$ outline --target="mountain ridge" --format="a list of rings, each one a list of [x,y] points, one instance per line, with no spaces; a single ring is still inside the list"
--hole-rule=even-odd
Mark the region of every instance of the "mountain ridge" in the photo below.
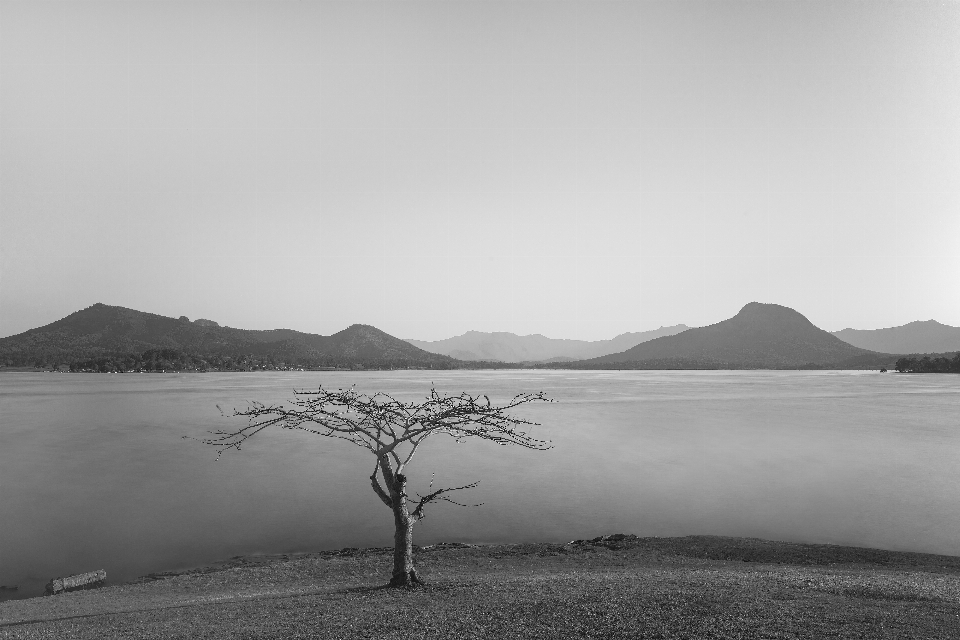
[[[850,345],[812,324],[805,316],[790,308],[775,304],[752,302],[746,305],[733,317],[705,327],[694,328],[672,336],[661,337],[635,346],[625,351],[564,365],[573,368],[677,368],[683,369],[709,368],[815,368],[851,361],[858,361],[868,365],[876,361],[889,359],[889,355],[877,353]]]
[[[469,361],[532,362],[543,362],[559,359],[579,360],[596,357],[625,350],[643,342],[667,335],[674,335],[690,328],[681,324],[643,332],[626,332],[608,340],[591,341],[568,339],[547,338],[541,334],[520,335],[509,332],[482,332],[472,330],[458,336],[436,341],[405,340],[409,343],[427,351]]]
[[[910,354],[937,353],[960,351],[960,328],[943,324],[931,319],[926,321],[914,321],[901,326],[869,330],[859,330],[848,328],[831,333],[841,340],[858,347],[875,351]]]
[[[289,329],[256,330],[236,329],[203,319],[192,322],[183,315],[178,319],[101,303],[97,303],[54,322],[0,340],[0,363],[10,366],[69,363],[83,360],[125,357],[143,352],[159,350],[178,351],[201,360],[247,357],[253,362],[282,363],[286,365],[325,366],[358,365],[381,366],[412,366],[438,368],[457,368],[455,359],[421,350],[370,325],[356,324],[329,336],[301,332]]]
[[[205,370],[212,368],[356,367],[395,368],[491,368],[541,366],[556,368],[734,369],[753,368],[876,368],[892,365],[898,354],[947,353],[960,350],[937,343],[935,349],[905,348],[876,351],[848,343],[838,337],[853,329],[830,333],[818,328],[799,312],[781,305],[749,302],[733,317],[706,327],[690,328],[680,324],[646,332],[624,333],[611,340],[587,341],[547,338],[540,334],[521,336],[507,332],[470,332],[436,343],[398,339],[370,325],[355,324],[328,337],[289,329],[252,330],[232,328],[207,319],[175,318],[97,303],[51,323],[0,340],[0,366],[15,367],[71,364],[73,370],[130,370],[147,363],[146,370],[160,369],[164,365]],[[890,331],[927,330],[938,335],[958,329],[932,321],[915,322],[888,330],[861,332],[872,335],[890,336]],[[633,342],[628,348],[590,358],[579,358],[568,354],[608,349]],[[438,345],[447,348],[447,355],[422,349],[417,344]]]

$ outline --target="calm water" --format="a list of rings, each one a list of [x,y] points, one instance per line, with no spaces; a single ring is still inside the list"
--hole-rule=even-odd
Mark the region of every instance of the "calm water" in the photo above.
[[[960,376],[830,372],[432,372],[213,374],[0,374],[0,585],[20,584],[20,596],[36,594],[51,577],[104,568],[115,583],[154,571],[194,566],[240,554],[289,552],[392,544],[392,516],[368,487],[373,456],[345,442],[278,430],[263,433],[240,452],[229,452],[217,463],[214,449],[180,437],[238,425],[215,408],[245,407],[247,400],[282,401],[294,388],[356,385],[360,391],[388,391],[406,400],[424,397],[432,380],[441,391],[483,393],[500,402],[520,391],[544,391],[561,402],[524,408],[520,413],[544,424],[533,435],[553,440],[555,448],[543,453],[480,442],[460,444],[439,436],[426,442],[409,470],[413,491],[424,491],[433,472],[439,485],[460,485],[480,478],[481,486],[463,499],[485,504],[479,508],[436,505],[416,530],[415,542],[565,541],[616,532],[656,535],[716,534],[855,545],[960,555]]]

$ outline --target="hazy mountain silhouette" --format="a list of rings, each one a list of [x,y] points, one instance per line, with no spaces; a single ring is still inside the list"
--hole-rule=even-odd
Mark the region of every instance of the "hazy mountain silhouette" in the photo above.
[[[736,316],[713,325],[691,329],[678,334],[645,342],[625,351],[571,364],[578,368],[608,368],[618,364],[625,368],[795,368],[807,365],[826,366],[847,362],[868,364],[878,359],[885,361],[890,357],[850,345],[810,323],[808,319],[794,310],[780,305],[750,302]]]
[[[521,336],[507,332],[488,332],[470,331],[459,336],[437,341],[425,341],[406,339],[409,343],[429,352],[447,355],[458,359],[470,361],[537,362],[580,360],[623,351],[646,341],[679,333],[690,328],[682,324],[644,332],[627,332],[609,340],[591,341],[564,339],[551,339],[539,334]]]
[[[903,354],[938,353],[960,351],[960,328],[942,324],[934,320],[916,321],[901,326],[874,330],[857,330],[849,328],[831,334],[854,346],[875,351]]]
[[[91,358],[141,352],[151,349],[176,349],[198,357],[249,355],[309,365],[422,366],[440,368],[455,368],[458,363],[449,357],[427,352],[369,325],[356,324],[330,336],[305,333],[287,329],[257,331],[225,327],[209,320],[190,321],[185,317],[177,319],[99,303],[44,326],[0,339],[0,362],[12,365],[31,365],[37,362],[66,363]]]

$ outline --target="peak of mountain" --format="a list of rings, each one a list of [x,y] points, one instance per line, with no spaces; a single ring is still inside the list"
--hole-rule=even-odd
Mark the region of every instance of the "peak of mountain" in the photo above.
[[[802,314],[791,308],[781,305],[773,303],[762,303],[754,301],[744,305],[735,317],[746,318],[770,318],[789,319],[814,326]]]
[[[831,334],[850,344],[861,348],[890,353],[906,354],[960,352],[960,328],[943,324],[932,319],[924,321],[915,321],[900,326],[873,330],[859,330],[848,328]]]
[[[657,362],[662,366],[668,362],[686,363],[693,368],[793,368],[805,365],[825,366],[864,356],[877,355],[844,342],[812,324],[806,317],[791,308],[775,304],[752,302],[744,306],[734,317],[709,326],[691,329],[675,335],[658,338],[638,345],[625,351],[577,363],[584,367],[630,363]]]
[[[297,366],[367,366],[452,368],[458,366],[452,358],[427,352],[369,325],[355,324],[331,336],[311,334],[288,329],[248,330],[227,327],[210,320],[189,321],[186,317],[174,318],[98,303],[54,322],[19,334],[0,339],[0,364],[23,366],[37,363],[64,364],[87,359],[129,355],[157,349],[177,350],[200,360],[245,356]]]
[[[510,332],[482,332],[471,330],[459,336],[437,341],[425,341],[406,339],[409,343],[427,351],[469,361],[532,362],[557,362],[591,358],[622,351],[645,341],[682,332],[688,329],[684,324],[643,332],[623,333],[610,340],[591,341],[548,338],[540,334],[534,334],[521,336]]]

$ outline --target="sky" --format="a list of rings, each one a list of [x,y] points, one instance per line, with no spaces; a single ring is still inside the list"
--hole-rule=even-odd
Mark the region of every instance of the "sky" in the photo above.
[[[698,327],[727,319],[752,300],[787,305],[827,330],[881,328],[929,318],[960,327],[960,2],[707,2],[395,1],[381,2],[0,2],[0,337],[46,324],[98,302],[247,329],[289,328],[328,335],[355,323],[371,324],[397,337],[438,340],[476,329],[592,340],[681,323]]]

